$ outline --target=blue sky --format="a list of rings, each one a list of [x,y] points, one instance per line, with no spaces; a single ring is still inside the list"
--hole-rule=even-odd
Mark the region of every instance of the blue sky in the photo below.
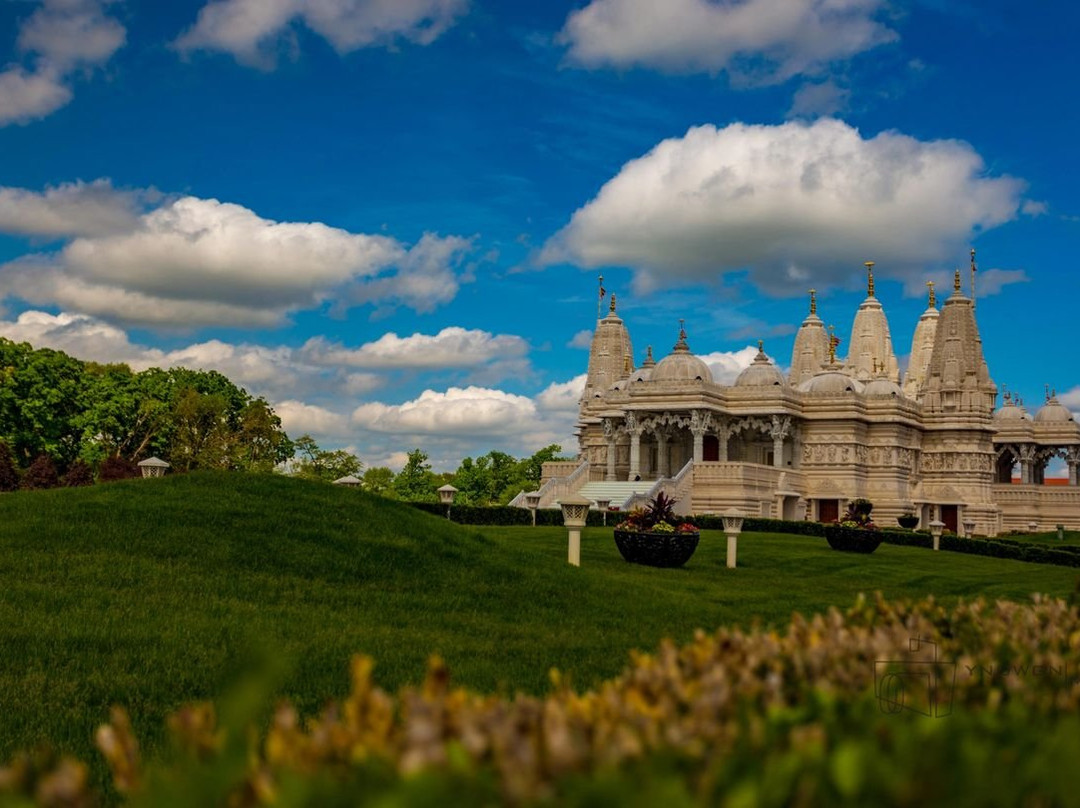
[[[0,334],[94,360],[217,368],[275,405],[293,436],[309,431],[326,446],[353,448],[367,463],[399,465],[405,451],[420,445],[440,469],[494,448],[524,456],[553,441],[573,450],[572,428],[601,273],[630,329],[639,363],[651,343],[658,358],[668,352],[685,317],[691,345],[727,380],[752,358],[757,340],[784,367],[811,287],[819,290],[819,313],[845,339],[866,287],[862,261],[875,259],[877,288],[903,365],[930,278],[950,289],[952,272],[978,250],[978,316],[992,377],[1037,409],[1046,383],[1080,411],[1080,379],[1070,307],[1080,294],[1074,263],[1080,225],[1074,151],[1080,122],[1074,87],[1080,64],[1074,45],[1080,14],[1072,5],[863,0],[581,0],[571,3],[477,0],[112,0],[8,0],[0,3]]]

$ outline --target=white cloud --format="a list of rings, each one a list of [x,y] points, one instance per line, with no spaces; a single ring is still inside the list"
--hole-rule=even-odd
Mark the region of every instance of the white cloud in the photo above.
[[[100,0],[44,0],[43,4],[21,27],[17,44],[22,51],[36,53],[53,68],[66,71],[78,66],[103,64],[125,43],[126,29],[115,19],[105,15]]]
[[[360,405],[352,414],[352,424],[365,429],[380,432],[422,434],[475,435],[503,435],[519,430],[536,416],[536,406],[531,399],[499,390],[472,386],[465,388],[451,387],[443,393],[428,389],[415,399],[396,405],[373,402]]]
[[[351,432],[347,416],[322,407],[290,399],[276,403],[273,409],[281,419],[283,429],[294,438],[304,434],[323,437],[330,436],[347,437]]]
[[[166,326],[228,325],[232,326],[271,325],[281,322],[289,312],[314,307],[336,295],[339,304],[370,302],[405,305],[424,312],[452,299],[458,287],[455,265],[472,244],[465,239],[427,234],[411,249],[391,237],[353,233],[319,223],[278,222],[262,218],[242,206],[188,196],[172,200],[139,217],[135,225],[123,233],[76,237],[58,252],[27,256],[0,267],[0,297],[17,297],[35,305],[52,305],[126,323]],[[56,227],[70,226],[73,218],[60,215]],[[47,191],[39,200],[41,208],[50,208]],[[85,188],[68,196],[86,196]]]
[[[1049,210],[1049,205],[1044,201],[1037,201],[1028,199],[1023,202],[1021,206],[1021,212],[1025,215],[1035,217],[1047,214]]]
[[[998,294],[1006,285],[1030,282],[1029,278],[1024,270],[1006,270],[995,268],[987,270],[978,270],[976,276],[976,297],[986,297]]]
[[[13,123],[24,123],[45,117],[70,102],[73,95],[70,89],[63,84],[53,72],[28,72],[19,66],[13,66],[0,73],[0,127]]]
[[[811,124],[791,122],[775,126],[732,124],[720,130],[710,125],[691,128],[684,137],[664,140],[643,157],[630,161],[546,244],[539,257],[541,263],[574,262],[583,267],[626,266],[635,269],[639,286],[714,280],[727,271],[746,270],[755,285],[781,294],[811,278],[818,286],[845,282],[868,258],[877,261],[880,275],[897,278],[920,276],[927,265],[959,252],[975,231],[993,227],[1016,217],[1024,184],[1013,177],[987,178],[982,158],[966,143],[949,140],[923,142],[896,132],[885,132],[867,140],[841,120],[821,119]]]
[[[737,351],[729,352],[714,352],[698,356],[710,367],[714,381],[719,384],[732,385],[740,373],[752,363],[757,354],[758,350],[756,346],[748,346]]]
[[[567,347],[586,349],[590,349],[593,335],[593,332],[589,330],[581,330],[576,333],[567,344]]]
[[[78,181],[47,188],[41,193],[14,187],[0,187],[0,231],[18,235],[54,237],[89,236],[110,234],[133,229],[137,226],[140,200],[149,193],[116,190],[108,179],[100,179],[89,183]]]
[[[407,337],[401,337],[392,332],[352,350],[320,338],[314,338],[308,341],[303,348],[304,353],[316,362],[368,368],[423,368],[468,367],[521,356],[528,352],[528,343],[520,337],[512,335],[494,335],[483,330],[448,327],[433,335],[415,333]]]
[[[846,107],[850,96],[850,90],[840,86],[830,79],[818,82],[806,82],[795,93],[789,115],[800,118],[813,118],[821,116],[834,115]]]
[[[1080,419],[1080,384],[1065,392],[1058,395],[1059,402],[1066,407],[1073,411],[1076,416]]]
[[[76,71],[103,65],[125,43],[126,31],[117,20],[104,14],[102,0],[43,0],[41,5],[21,24],[17,40],[18,50],[34,62],[33,69],[29,70],[16,63],[0,73],[0,126],[16,123],[23,124],[46,116],[69,103],[73,96],[67,81]]]
[[[579,403],[584,391],[587,374],[581,374],[566,382],[558,383],[552,383],[535,397],[537,404],[545,410],[554,411],[571,411],[576,414],[579,410]]]
[[[432,43],[467,10],[468,0],[212,0],[201,9],[194,25],[180,36],[175,45],[181,51],[212,50],[230,53],[240,62],[265,67],[273,66],[275,55],[283,40],[294,36],[293,25],[301,24],[324,38],[341,54],[372,46],[391,46],[400,39],[426,45]]]
[[[595,0],[570,14],[558,39],[569,47],[568,59],[588,67],[647,67],[675,73],[705,72],[715,74],[725,70],[737,81],[758,83],[784,80],[796,74],[818,72],[830,63],[848,58],[897,38],[897,34],[876,19],[887,8],[885,0],[665,0]]]

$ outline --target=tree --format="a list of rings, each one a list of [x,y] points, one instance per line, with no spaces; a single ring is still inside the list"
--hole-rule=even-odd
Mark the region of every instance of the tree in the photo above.
[[[362,462],[353,454],[345,450],[334,450],[330,451],[321,449],[310,435],[305,434],[296,440],[294,445],[296,454],[299,458],[295,472],[297,476],[331,482],[345,476],[359,476],[363,467]]]
[[[365,490],[373,494],[384,495],[391,493],[394,480],[394,473],[389,467],[373,467],[368,469],[363,473],[362,480],[362,485]]]
[[[19,475],[8,444],[4,441],[0,441],[0,492],[10,492],[19,489]]]
[[[21,488],[28,490],[34,490],[55,488],[59,486],[59,478],[56,467],[51,458],[47,454],[41,453],[34,461],[22,477]]]
[[[269,472],[280,463],[293,456],[295,450],[293,443],[281,428],[281,420],[265,400],[260,397],[246,405],[240,414],[240,429],[236,443],[236,460],[238,467],[244,470]]]
[[[400,499],[405,501],[428,502],[433,502],[437,500],[434,479],[428,459],[428,455],[418,448],[408,453],[406,464],[402,470],[394,479],[394,489]]]
[[[205,394],[189,387],[180,395],[173,409],[172,418],[174,429],[168,455],[174,467],[183,471],[198,469],[221,469],[230,467],[230,452],[233,443],[228,421],[228,400],[219,393]]]

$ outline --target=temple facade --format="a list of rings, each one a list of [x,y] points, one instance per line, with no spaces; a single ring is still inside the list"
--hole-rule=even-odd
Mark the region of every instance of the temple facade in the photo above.
[[[984,357],[972,298],[963,292],[958,270],[952,293],[938,310],[932,283],[927,307],[916,326],[907,373],[901,374],[884,310],[874,291],[873,264],[868,262],[868,294],[854,315],[846,358],[836,357],[838,341],[824,327],[811,291],[809,312],[796,334],[789,372],[785,375],[766,355],[760,342],[757,356],[730,386],[716,383],[707,364],[693,353],[683,328],[669,354],[655,362],[650,349],[641,365],[636,367],[629,330],[617,313],[614,294],[607,315],[597,321],[577,428],[580,455],[574,463],[548,464],[541,493],[548,502],[573,489],[601,503],[626,508],[661,489],[675,495],[689,513],[719,513],[732,506],[762,517],[832,521],[841,516],[850,500],[864,497],[875,503],[874,520],[890,526],[901,513],[917,513],[924,527],[937,518],[958,534],[996,535],[1004,531],[1080,526],[1080,425],[1048,389],[1046,403],[1033,416],[1007,394],[1001,407]],[[1046,485],[1045,468],[1055,457],[1065,461],[1068,485]]]

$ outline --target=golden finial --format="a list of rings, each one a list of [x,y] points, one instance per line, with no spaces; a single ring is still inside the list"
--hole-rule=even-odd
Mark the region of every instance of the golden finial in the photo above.
[[[810,299],[810,315],[816,315],[817,311],[816,300],[816,289],[809,289]]]
[[[959,294],[961,293],[961,278],[960,269],[956,268],[954,275],[954,293]]]
[[[680,324],[680,338],[685,339],[686,335],[684,325],[684,319],[680,318],[679,322]]]
[[[654,360],[652,351],[652,347],[650,344],[647,348],[647,354],[645,362],[647,364],[653,364]]]
[[[829,350],[830,364],[834,364],[836,361],[836,356],[835,354],[837,342],[834,332],[834,325],[828,325],[829,337]]]
[[[1045,384],[1045,398],[1046,402],[1049,402],[1051,397],[1050,386],[1047,384]]]
[[[933,309],[936,305],[935,282],[932,280],[925,282],[929,289],[928,302],[928,307]]]
[[[875,297],[873,270],[875,263],[874,261],[866,261],[863,265],[867,268],[868,274],[868,297]]]
[[[616,295],[613,291],[611,294],[611,298],[610,302],[609,311],[611,314],[615,314],[616,310]]]
[[[759,354],[763,354],[764,353],[763,348],[763,340],[759,339],[758,344]]]

